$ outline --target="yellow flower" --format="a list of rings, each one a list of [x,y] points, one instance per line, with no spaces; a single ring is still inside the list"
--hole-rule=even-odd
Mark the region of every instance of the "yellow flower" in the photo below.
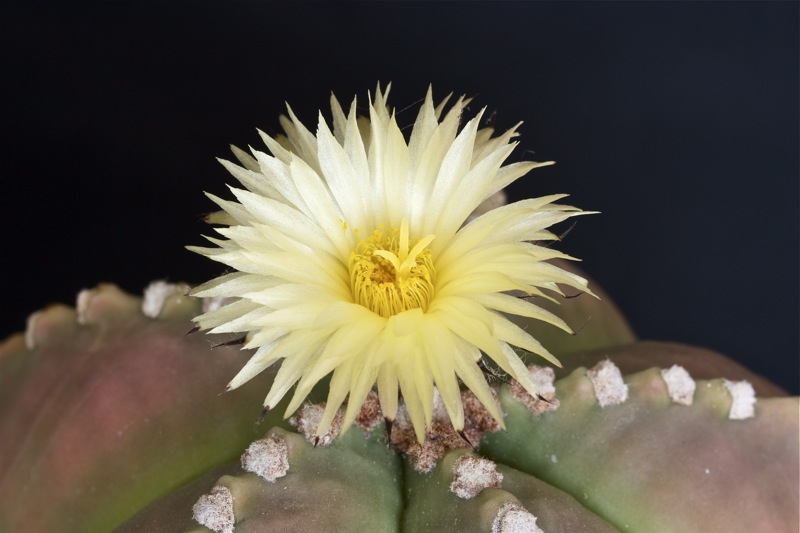
[[[568,324],[517,294],[549,298],[541,289],[561,294],[556,282],[587,292],[586,280],[546,262],[554,258],[572,258],[535,242],[558,239],[547,228],[583,211],[554,203],[564,194],[525,200],[499,207],[468,221],[470,214],[484,201],[532,169],[552,162],[503,164],[516,145],[516,127],[495,138],[491,128],[478,129],[483,111],[458,130],[466,99],[460,98],[441,120],[446,101],[434,108],[430,89],[406,141],[380,87],[369,107],[369,119],[357,117],[355,99],[347,116],[332,96],[333,133],[320,113],[316,136],[300,123],[291,110],[280,120],[286,136],[261,136],[272,155],[255,150],[250,154],[233,149],[243,167],[221,161],[246,189],[230,188],[238,202],[208,196],[225,211],[212,220],[228,226],[215,230],[226,239],[207,238],[219,248],[189,248],[237,270],[197,287],[192,294],[201,297],[233,297],[235,302],[195,318],[200,327],[213,333],[246,332],[246,347],[258,350],[227,387],[233,390],[278,361],[283,361],[263,405],[273,409],[294,386],[294,393],[284,416],[290,416],[322,378],[332,373],[327,404],[317,433],[324,436],[338,408],[347,400],[343,428],[352,424],[369,391],[376,385],[384,417],[395,419],[400,392],[420,442],[431,422],[436,386],[456,430],[465,426],[458,380],[470,389],[502,426],[502,414],[477,363],[484,353],[531,394],[537,393],[526,367],[512,346],[540,355],[557,366],[559,362],[530,335],[503,316],[509,314],[546,321],[570,333]]]

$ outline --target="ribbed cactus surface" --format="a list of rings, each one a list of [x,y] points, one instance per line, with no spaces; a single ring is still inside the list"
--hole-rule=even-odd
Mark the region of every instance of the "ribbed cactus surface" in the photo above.
[[[494,384],[505,418],[505,431],[490,424],[465,393],[468,419],[463,436],[436,422],[422,447],[400,415],[388,429],[376,403],[368,401],[354,429],[322,439],[314,438],[315,407],[309,405],[288,425],[276,408],[257,426],[260,403],[273,375],[267,373],[240,390],[218,395],[248,356],[233,346],[215,346],[233,339],[187,333],[201,303],[183,296],[185,287],[154,283],[141,300],[108,285],[82,292],[75,309],[56,305],[31,316],[27,332],[7,339],[0,347],[0,531],[226,531],[545,531],[748,531],[793,532],[798,528],[798,401],[742,367],[712,352],[674,344],[635,341],[624,320],[607,299],[565,299],[559,313],[572,324],[588,323],[575,337],[557,337],[543,325],[538,332],[565,364],[565,369],[530,368],[543,394],[535,399],[499,377]]]

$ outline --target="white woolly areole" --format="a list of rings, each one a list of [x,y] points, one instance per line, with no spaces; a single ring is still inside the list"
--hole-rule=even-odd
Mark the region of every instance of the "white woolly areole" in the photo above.
[[[319,404],[310,404],[308,403],[303,405],[300,411],[289,420],[290,424],[303,434],[308,441],[316,446],[318,445],[327,446],[338,436],[342,428],[342,424],[344,416],[340,409],[338,410],[325,435],[317,435],[320,422],[325,412],[325,403]]]
[[[529,411],[536,417],[546,412],[555,410],[559,407],[560,403],[556,396],[556,390],[554,386],[555,373],[551,367],[541,367],[537,365],[530,365],[528,368],[529,376],[533,385],[536,394],[532,395],[517,381],[512,382],[510,388],[513,397],[518,401],[524,404]]]
[[[684,368],[678,365],[674,365],[670,368],[661,370],[662,377],[667,385],[668,393],[673,402],[689,406],[692,405],[694,392],[696,387],[695,382]]]
[[[510,502],[503,505],[499,510],[492,524],[492,533],[544,533],[544,531],[536,525],[537,518],[521,506]]]
[[[483,489],[491,487],[500,488],[503,479],[503,475],[497,472],[495,463],[487,459],[466,454],[458,458],[453,465],[453,481],[450,486],[450,491],[454,493],[459,497],[463,499],[470,499],[478,495]]]
[[[35,333],[35,329],[38,321],[42,315],[42,311],[38,311],[31,314],[28,318],[26,324],[26,328],[24,338],[25,343],[25,347],[29,350],[35,349],[37,345]]]
[[[556,390],[554,386],[555,374],[554,370],[550,367],[542,367],[535,365],[530,365],[529,369],[532,381],[538,394],[546,398],[551,399],[555,398],[555,394]]]
[[[445,404],[437,387],[434,387],[433,401],[432,420],[433,421],[442,423],[446,423],[450,421]]]
[[[285,440],[277,436],[270,436],[253,442],[241,457],[241,465],[244,470],[257,474],[269,482],[273,482],[278,478],[285,476],[289,468],[288,455],[288,449]]]
[[[744,380],[738,381],[723,380],[724,385],[732,397],[732,401],[728,418],[734,420],[740,420],[753,417],[755,414],[754,406],[756,402],[755,392],[752,386],[749,382]]]
[[[83,289],[77,294],[76,304],[77,322],[82,325],[88,324],[87,313],[90,301],[95,291],[88,289]]]
[[[620,404],[626,401],[628,397],[628,387],[624,382],[619,368],[607,359],[600,362],[586,373],[592,382],[595,392],[596,399],[601,407]]]
[[[233,498],[232,494],[228,488],[223,486],[215,486],[209,494],[201,496],[192,508],[194,520],[200,524],[209,528],[217,533],[232,533],[234,530],[234,525],[235,521],[233,507]]]
[[[157,318],[160,314],[168,298],[177,295],[185,295],[188,291],[188,287],[184,284],[172,284],[162,280],[152,281],[144,291],[144,297],[142,305],[142,311],[144,315],[150,318]]]
[[[207,313],[216,310],[233,301],[233,299],[225,296],[216,296],[212,297],[207,297],[202,299],[202,309],[203,313]]]

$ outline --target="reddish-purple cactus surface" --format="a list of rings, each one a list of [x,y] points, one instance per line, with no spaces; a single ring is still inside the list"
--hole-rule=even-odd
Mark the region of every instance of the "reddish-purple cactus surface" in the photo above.
[[[684,345],[635,341],[629,327],[608,299],[567,298],[559,311],[573,325],[587,324],[576,337],[559,337],[545,325],[524,325],[547,342],[566,365],[556,371],[532,369],[543,396],[536,399],[497,379],[497,397],[506,416],[506,430],[497,430],[465,394],[469,417],[462,437],[447,424],[434,425],[422,447],[399,415],[389,438],[378,405],[368,403],[356,427],[332,439],[314,440],[313,409],[305,409],[294,423],[309,436],[304,438],[280,420],[280,408],[256,426],[261,401],[273,375],[267,373],[240,390],[218,395],[248,355],[231,346],[212,347],[232,339],[186,334],[202,302],[183,296],[184,287],[160,285],[151,286],[144,301],[107,284],[80,294],[76,310],[58,305],[32,315],[26,333],[13,336],[0,345],[0,531],[104,531],[119,526],[121,531],[293,531],[318,528],[339,531],[798,531],[798,399],[785,397],[780,389],[718,354]],[[750,383],[758,398],[754,404],[742,380]]]
[[[267,430],[254,424],[263,390],[257,384],[236,395],[218,396],[226,378],[241,365],[244,354],[228,346],[211,349],[212,339],[201,335],[185,336],[192,326],[190,320],[199,310],[199,302],[184,296],[169,298],[156,320],[142,314],[142,300],[126,294],[110,284],[80,294],[77,310],[55,305],[31,316],[27,332],[8,338],[0,348],[0,531],[84,531],[108,529],[153,499],[202,474],[207,469],[238,456],[244,446]]]

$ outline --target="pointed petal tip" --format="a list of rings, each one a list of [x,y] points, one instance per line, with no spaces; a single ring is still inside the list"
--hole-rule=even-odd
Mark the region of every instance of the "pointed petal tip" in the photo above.
[[[463,429],[456,429],[456,431],[459,435],[470,447],[475,453],[479,453],[476,447],[467,437]]]
[[[263,422],[270,410],[270,407],[267,405],[265,405],[262,410],[256,422],[256,425],[260,425]]]

